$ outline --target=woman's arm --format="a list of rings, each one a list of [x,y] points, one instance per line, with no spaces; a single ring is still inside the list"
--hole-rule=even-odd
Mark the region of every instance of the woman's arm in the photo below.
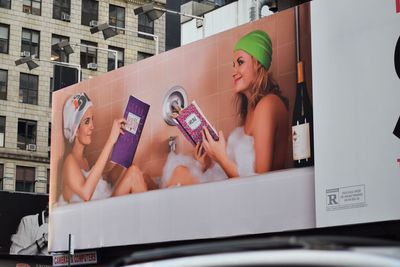
[[[280,100],[271,95],[272,96],[267,96],[260,100],[256,107],[254,112],[254,116],[252,124],[252,135],[254,139],[255,163],[255,173],[261,173],[271,171],[273,166],[274,144],[275,137],[277,125],[277,119],[276,117],[278,105]]]
[[[93,166],[87,178],[85,179],[82,174],[79,165],[73,156],[71,155],[67,157],[64,168],[64,176],[66,180],[66,184],[70,187],[72,191],[78,195],[82,200],[86,201],[90,200],[94,192],[98,182],[102,175],[105,166],[108,160],[108,158],[117,139],[119,134],[124,132],[121,128],[122,124],[126,121],[123,119],[117,119],[119,120],[114,120],[110,135],[105,144],[101,152],[99,157],[96,162]]]
[[[70,154],[65,161],[64,166],[63,176],[65,180],[66,185],[76,194],[84,201],[90,200],[94,192],[98,182],[102,176],[102,172],[107,161],[108,155],[111,151],[113,145],[108,141],[107,141],[99,157],[94,165],[91,170],[87,178],[83,176],[81,169],[78,163],[74,157]]]
[[[237,166],[228,156],[226,150],[226,143],[224,135],[222,131],[219,131],[219,141],[215,141],[210,134],[207,128],[204,128],[203,137],[203,146],[210,158],[215,161],[219,163],[222,168],[229,178],[238,177],[239,175]]]

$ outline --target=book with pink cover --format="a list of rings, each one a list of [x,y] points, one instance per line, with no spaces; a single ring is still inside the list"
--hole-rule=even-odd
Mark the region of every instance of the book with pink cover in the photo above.
[[[138,99],[132,96],[130,96],[124,113],[124,117],[127,121],[125,128],[124,134],[120,134],[114,146],[111,156],[111,161],[120,165],[128,169],[131,165],[135,154],[146,119],[150,106]]]
[[[202,135],[203,127],[207,127],[208,130],[215,141],[218,141],[219,139],[217,132],[209,122],[195,101],[194,101],[189,105],[180,111],[179,115],[175,118],[178,123],[177,126],[184,135],[188,141],[194,145],[194,146],[198,143],[202,143]]]

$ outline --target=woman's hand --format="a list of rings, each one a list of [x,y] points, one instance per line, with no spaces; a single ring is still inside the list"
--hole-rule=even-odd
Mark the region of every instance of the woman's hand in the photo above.
[[[117,141],[119,134],[124,134],[123,126],[126,124],[126,120],[123,118],[119,118],[121,119],[115,119],[113,122],[112,128],[109,136],[109,140],[113,145]]]
[[[222,131],[219,131],[219,140],[215,141],[210,134],[207,128],[204,128],[203,134],[203,146],[206,152],[210,158],[218,163],[222,168],[228,177],[229,178],[238,177],[239,175],[236,163],[230,159],[229,159],[228,155],[226,151],[226,143],[224,135]]]
[[[193,152],[193,157],[200,163],[202,171],[204,172],[205,171],[211,166],[212,162],[211,158],[206,153],[202,143],[198,143],[195,148]]]
[[[219,131],[219,140],[217,141],[214,140],[206,127],[204,127],[202,134],[203,135],[203,139],[202,146],[205,150],[208,156],[213,160],[219,163],[223,160],[227,158],[226,147],[226,143],[225,138],[222,131]]]

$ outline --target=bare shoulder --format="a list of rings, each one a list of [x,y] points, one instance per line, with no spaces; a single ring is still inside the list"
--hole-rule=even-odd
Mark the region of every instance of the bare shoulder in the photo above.
[[[72,154],[68,154],[65,160],[64,161],[63,168],[63,172],[64,176],[68,177],[69,176],[65,174],[71,173],[72,170],[79,169],[78,164],[76,160]]]
[[[68,154],[64,161],[64,166],[65,166],[69,164],[77,164],[76,160],[71,153],[69,154]]]
[[[265,96],[258,102],[258,103],[255,109],[255,117],[263,117],[268,116],[268,117],[277,115],[281,113],[286,113],[287,111],[285,106],[283,102],[280,98],[280,97],[274,94],[269,94]]]

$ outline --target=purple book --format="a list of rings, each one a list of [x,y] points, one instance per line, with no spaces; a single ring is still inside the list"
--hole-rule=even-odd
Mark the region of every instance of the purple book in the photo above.
[[[176,119],[178,123],[177,127],[178,127],[190,143],[191,142],[194,146],[198,143],[202,143],[202,131],[204,126],[206,127],[215,141],[218,141],[219,139],[217,132],[212,126],[206,118],[201,110],[194,100],[192,103],[182,110],[179,115]]]
[[[132,96],[130,96],[124,113],[124,117],[127,121],[125,128],[124,135],[120,134],[114,146],[111,157],[111,161],[116,163],[126,168],[128,168],[132,163],[138,144],[145,122],[150,106],[147,104]]]

